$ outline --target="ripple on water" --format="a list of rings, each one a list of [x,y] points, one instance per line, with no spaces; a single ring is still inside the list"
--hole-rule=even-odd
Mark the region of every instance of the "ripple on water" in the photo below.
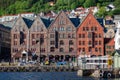
[[[100,79],[95,79],[88,77],[78,77],[76,72],[1,72],[0,75],[0,80],[98,80]]]

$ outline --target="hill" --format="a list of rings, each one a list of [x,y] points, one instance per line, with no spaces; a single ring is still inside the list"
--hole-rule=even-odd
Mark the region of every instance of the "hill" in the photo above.
[[[16,14],[26,12],[33,12],[38,13],[42,11],[45,12],[47,12],[51,10],[55,11],[64,10],[71,10],[76,8],[77,7],[82,6],[86,8],[89,7],[94,6],[98,6],[100,8],[105,6],[111,3],[115,3],[114,4],[117,8],[116,7],[115,11],[110,11],[111,16],[112,15],[115,14],[119,14],[120,12],[120,5],[119,7],[120,0],[0,0],[0,16],[8,14]],[[107,15],[109,14],[105,14],[103,15]],[[106,13],[105,11],[104,13]]]

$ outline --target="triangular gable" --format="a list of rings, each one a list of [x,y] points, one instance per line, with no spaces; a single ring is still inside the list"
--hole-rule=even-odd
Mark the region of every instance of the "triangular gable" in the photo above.
[[[113,54],[113,56],[120,56],[120,50],[116,50]]]
[[[28,30],[28,27],[21,16],[16,20],[16,21],[14,25],[13,26],[12,30],[10,31],[18,30],[16,31],[20,31],[22,27],[23,28],[26,30]]]
[[[114,39],[113,37],[112,39],[108,40],[109,41],[105,44],[115,44]]]
[[[43,31],[47,31],[47,29],[41,18],[42,17],[37,16],[32,25],[30,29],[30,31],[40,31],[41,26],[43,30]]]
[[[93,11],[89,11],[89,12],[86,17],[82,20],[80,25],[78,27],[79,30],[79,27],[83,25],[85,23],[91,21],[89,22],[93,22],[94,21],[99,27],[100,25],[102,29],[104,29],[94,16],[92,12]],[[94,23],[93,25],[95,25]]]
[[[50,25],[48,29],[51,28],[55,23],[58,27],[60,19],[62,19],[65,21],[64,24],[70,23],[71,23],[72,27],[73,25],[75,29],[75,26],[69,18],[65,13],[64,11],[61,11],[57,16],[55,19]],[[60,18],[60,17],[61,17],[62,18]],[[69,24],[69,25],[70,25],[71,24]]]

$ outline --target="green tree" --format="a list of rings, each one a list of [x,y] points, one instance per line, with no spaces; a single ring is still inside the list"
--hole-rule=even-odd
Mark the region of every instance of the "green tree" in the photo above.
[[[76,7],[76,3],[75,2],[71,4],[71,9],[75,9]]]
[[[116,7],[120,7],[120,0],[115,0],[114,3],[114,4]]]
[[[105,7],[101,7],[98,12],[98,16],[101,17],[105,17],[106,13],[106,11]]]
[[[84,7],[88,8],[89,7],[97,5],[96,4],[95,0],[86,0],[84,4],[83,3]]]
[[[113,12],[114,15],[120,14],[120,8],[116,8]]]

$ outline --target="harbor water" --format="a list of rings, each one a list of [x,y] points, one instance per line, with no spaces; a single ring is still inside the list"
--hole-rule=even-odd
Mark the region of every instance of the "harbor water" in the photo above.
[[[0,80],[109,80],[107,79],[103,79],[88,77],[83,77],[77,76],[77,72],[0,72]],[[111,80],[120,80],[118,79],[108,79]]]

